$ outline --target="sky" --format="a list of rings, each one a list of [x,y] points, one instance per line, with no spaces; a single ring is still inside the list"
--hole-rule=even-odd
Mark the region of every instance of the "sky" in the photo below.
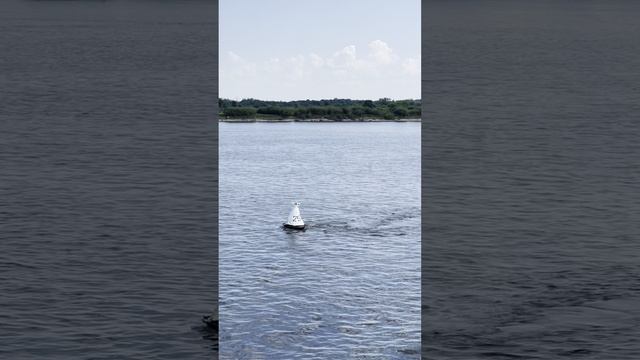
[[[420,0],[219,0],[219,97],[233,99],[254,98],[264,100],[292,100],[341,98],[362,99],[420,99]]]

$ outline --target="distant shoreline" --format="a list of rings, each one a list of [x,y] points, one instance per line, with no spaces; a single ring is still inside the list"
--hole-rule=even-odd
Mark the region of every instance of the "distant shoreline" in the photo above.
[[[292,122],[311,123],[334,123],[347,122],[351,123],[356,122],[421,122],[421,119],[417,118],[395,119],[376,119],[372,118],[360,119],[341,119],[339,120],[322,118],[310,119],[295,119],[291,118],[285,119],[261,119],[253,118],[249,119],[227,118],[220,118],[218,122],[233,123],[288,123]]]
[[[417,99],[395,100],[384,98],[377,100],[329,99],[311,100],[274,101],[253,99],[245,99],[238,101],[221,98],[218,101],[219,110],[218,115],[221,122],[417,122],[421,117],[421,101]]]

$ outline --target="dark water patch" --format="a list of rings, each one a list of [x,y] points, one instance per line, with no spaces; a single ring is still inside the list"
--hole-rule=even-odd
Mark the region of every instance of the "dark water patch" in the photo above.
[[[593,352],[587,349],[577,349],[568,351],[562,352],[560,352],[559,355],[564,356],[580,356],[592,354]]]
[[[539,357],[533,357],[514,354],[499,352],[481,352],[478,354],[482,357],[485,357],[495,359],[534,359]]]
[[[640,60],[630,54],[640,51],[639,43],[630,35],[640,29],[633,15],[640,9],[636,2],[626,1],[603,5],[521,1],[485,3],[467,2],[432,2],[427,13],[424,48],[423,97],[426,101],[424,129],[423,185],[425,224],[423,239],[423,305],[424,340],[423,357],[438,359],[504,358],[511,355],[540,358],[635,359],[640,353],[640,347],[631,340],[639,338],[638,317],[628,310],[640,307],[639,223],[633,220],[639,216],[640,148],[632,135],[640,131],[637,121],[639,97],[634,85],[640,81]],[[585,26],[587,19],[596,17],[602,20],[593,26]],[[487,344],[491,346],[490,355],[484,354]]]
[[[37,267],[36,266],[32,266],[24,263],[10,262],[0,262],[0,269],[5,268],[18,268],[33,269],[37,269]]]
[[[89,1],[4,1],[0,20],[2,90],[0,112],[0,283],[0,331],[2,359],[131,358],[143,359],[204,358],[216,355],[211,343],[193,326],[201,326],[199,317],[215,305],[215,260],[212,246],[216,230],[215,217],[211,210],[215,203],[215,129],[213,92],[215,61],[215,4],[204,2]]]

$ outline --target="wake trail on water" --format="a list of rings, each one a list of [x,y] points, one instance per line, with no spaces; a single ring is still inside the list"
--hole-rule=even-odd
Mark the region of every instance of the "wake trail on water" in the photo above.
[[[346,232],[372,236],[402,236],[407,235],[409,228],[420,229],[412,221],[421,215],[419,207],[405,209],[392,211],[379,218],[375,219],[358,220],[354,219],[348,220],[341,220],[321,219],[317,221],[313,221],[307,220],[307,231],[321,231],[324,233],[339,233]]]

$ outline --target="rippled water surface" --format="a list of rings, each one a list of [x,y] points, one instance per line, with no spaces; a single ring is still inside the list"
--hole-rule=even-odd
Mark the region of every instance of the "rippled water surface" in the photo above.
[[[220,123],[220,134],[220,357],[225,359],[419,359],[420,334],[420,123],[338,123],[236,124]],[[301,213],[309,228],[304,232],[287,232],[280,227],[287,217],[292,200],[301,201]]]
[[[425,19],[423,94],[425,106],[423,175],[426,219],[423,237],[424,357],[428,359],[640,359],[640,171],[640,91],[639,3],[631,1],[599,2],[561,1],[457,1],[427,3]]]
[[[148,1],[4,1],[0,13],[0,252],[0,359],[203,359],[213,357],[215,343],[202,328],[200,318],[215,306],[215,161],[214,76],[215,62],[215,8],[206,2]]]

